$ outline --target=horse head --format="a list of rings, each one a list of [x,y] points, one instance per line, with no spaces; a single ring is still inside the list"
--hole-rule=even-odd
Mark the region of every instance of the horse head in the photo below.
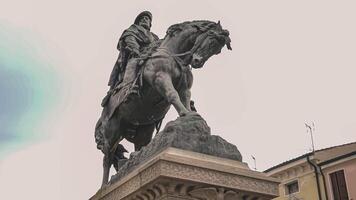
[[[214,26],[209,26],[203,33],[198,36],[193,47],[191,51],[192,55],[191,63],[190,63],[193,68],[201,68],[204,64],[211,56],[216,55],[220,53],[222,48],[226,45],[229,50],[232,50],[230,43],[231,43],[231,40],[229,36],[229,31],[225,29],[222,29],[222,28],[219,21],[218,23],[214,24]]]

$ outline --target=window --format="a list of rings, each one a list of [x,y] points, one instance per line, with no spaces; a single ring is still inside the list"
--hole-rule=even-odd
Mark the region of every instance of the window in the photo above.
[[[291,182],[285,185],[285,191],[286,195],[292,194],[298,192],[299,192],[299,188],[298,181],[295,181]]]
[[[332,191],[334,199],[335,200],[349,200],[348,195],[345,178],[344,171],[345,170],[340,170],[330,174],[330,178],[332,187]]]

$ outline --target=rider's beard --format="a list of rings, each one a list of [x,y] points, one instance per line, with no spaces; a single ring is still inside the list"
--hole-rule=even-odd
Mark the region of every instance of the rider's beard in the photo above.
[[[150,31],[150,25],[146,22],[141,22],[139,25],[143,27],[145,29],[149,31]]]

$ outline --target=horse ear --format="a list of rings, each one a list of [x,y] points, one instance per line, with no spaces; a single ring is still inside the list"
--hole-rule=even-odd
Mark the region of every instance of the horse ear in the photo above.
[[[220,19],[217,24],[217,26],[221,29],[222,29],[222,25],[221,27]]]
[[[230,42],[228,43],[226,43],[226,45],[228,49],[228,50],[232,50],[232,48]]]
[[[228,49],[228,50],[232,50],[231,43],[231,39],[227,36],[225,39],[225,43]]]

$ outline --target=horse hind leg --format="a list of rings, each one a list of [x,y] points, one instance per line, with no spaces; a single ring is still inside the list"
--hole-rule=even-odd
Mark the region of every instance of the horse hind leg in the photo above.
[[[113,162],[112,161],[113,157],[113,153],[111,152],[109,143],[106,138],[103,142],[102,152],[104,153],[103,162],[103,175],[101,188],[102,188],[108,183],[110,171],[111,166]]]
[[[119,167],[123,165],[127,160],[128,159],[124,156],[124,152],[129,152],[120,144],[118,144],[114,152],[111,152],[111,151],[107,154],[104,155],[103,162],[103,176],[101,188],[102,188],[108,183],[111,165],[113,165],[117,173],[119,171]]]
[[[96,123],[95,130],[95,141],[97,144],[97,148],[102,151],[104,155],[103,160],[103,175],[101,187],[102,188],[107,184],[108,180],[110,167],[111,167],[110,158],[111,157],[110,152],[107,141],[105,139],[104,134],[103,123],[102,118],[99,118],[98,122]]]
[[[119,133],[119,129],[120,125],[116,120],[110,119],[108,120],[101,120],[101,122],[100,127],[97,127],[97,130],[100,130],[103,137],[102,153],[103,152],[104,153],[103,164],[103,176],[101,188],[102,186],[102,188],[108,183],[111,165],[115,163],[116,158],[115,157],[116,149],[112,149],[115,148],[115,144],[122,140],[122,138]]]
[[[108,182],[110,170],[111,164],[111,155],[104,155],[103,160],[103,176],[101,188],[103,188]]]
[[[140,125],[137,127],[136,134],[134,141],[135,151],[137,151],[141,150],[141,148],[147,145],[148,145],[152,138],[153,133],[155,128],[155,123],[147,125]]]

